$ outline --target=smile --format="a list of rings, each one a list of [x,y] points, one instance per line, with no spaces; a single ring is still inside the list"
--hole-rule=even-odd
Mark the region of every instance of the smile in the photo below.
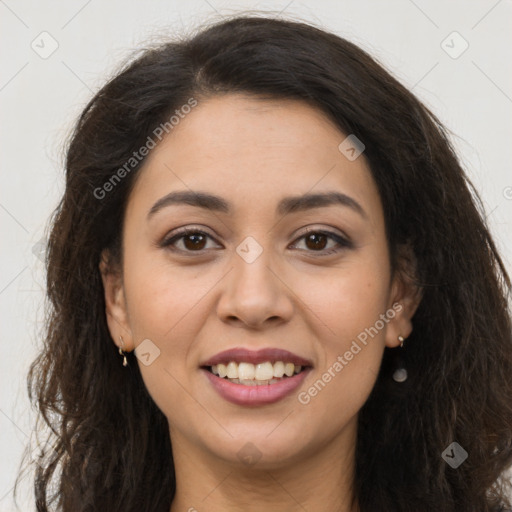
[[[298,373],[294,373],[291,377],[285,375],[281,378],[275,378],[263,381],[246,381],[242,383],[233,381],[225,377],[223,378],[206,369],[201,369],[204,375],[215,390],[224,400],[240,406],[259,406],[271,404],[280,401],[294,392],[302,383],[312,368],[308,367]]]
[[[291,362],[278,361],[274,363],[268,361],[256,364],[245,362],[239,362],[231,361],[227,364],[220,364],[209,367],[209,371],[214,374],[231,382],[248,386],[265,385],[275,384],[282,379],[291,377],[295,374],[300,373],[304,367],[295,364]]]

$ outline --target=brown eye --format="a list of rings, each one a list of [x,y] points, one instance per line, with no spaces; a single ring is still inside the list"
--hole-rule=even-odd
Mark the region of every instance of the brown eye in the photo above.
[[[323,250],[327,243],[328,237],[321,233],[313,233],[309,234],[305,237],[306,245],[309,249],[316,250]]]
[[[312,253],[318,253],[319,256],[327,255],[339,252],[345,249],[349,249],[354,247],[353,243],[349,240],[341,236],[331,232],[310,230],[298,239],[295,245],[300,245],[299,242],[304,244],[305,248],[299,247],[300,250]],[[329,247],[329,242],[335,242]]]
[[[199,250],[204,248],[206,241],[206,237],[202,234],[197,233],[193,234],[189,234],[182,237],[184,245],[187,250],[195,250],[199,249]]]
[[[161,242],[161,247],[167,248],[172,250],[184,252],[195,252],[199,253],[207,249],[208,240],[214,240],[209,234],[197,229],[186,229],[168,238]]]

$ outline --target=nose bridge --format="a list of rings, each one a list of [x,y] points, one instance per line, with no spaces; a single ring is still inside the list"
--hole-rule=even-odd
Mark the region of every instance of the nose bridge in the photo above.
[[[246,304],[261,302],[269,305],[276,294],[276,284],[272,273],[269,268],[271,264],[272,256],[272,250],[268,239],[259,242],[252,236],[247,236],[236,248],[236,254],[233,255],[233,263],[235,267],[233,276],[234,288],[238,296],[238,300]]]
[[[290,319],[293,309],[292,303],[284,285],[271,269],[273,257],[268,238],[260,243],[252,236],[247,236],[236,248],[236,253],[233,254],[233,271],[229,273],[228,284],[224,290],[218,306],[218,313],[224,320],[235,318],[251,326],[260,325],[270,318]]]
[[[247,236],[236,248],[236,255],[233,255],[233,263],[235,267],[234,277],[236,282],[240,288],[238,292],[246,290],[247,291],[261,289],[260,291],[267,294],[272,292],[275,285],[271,278],[272,274],[269,269],[272,260],[271,247],[267,240],[265,244],[265,249],[253,236]]]

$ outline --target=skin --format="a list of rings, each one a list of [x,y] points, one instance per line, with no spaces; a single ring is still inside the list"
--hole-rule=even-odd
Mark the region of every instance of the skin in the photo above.
[[[265,511],[351,512],[359,509],[351,506],[357,415],[373,388],[385,347],[399,347],[398,336],[408,337],[412,329],[411,320],[418,303],[417,290],[403,277],[391,274],[382,205],[364,155],[350,162],[337,147],[347,137],[322,113],[301,101],[278,101],[231,94],[202,100],[149,155],[127,203],[123,233],[123,263],[118,272],[106,264],[109,255],[104,252],[101,264],[109,329],[117,346],[122,335],[125,351],[131,351],[147,338],[161,353],[147,366],[137,359],[147,390],[168,420],[178,487],[170,511]],[[198,366],[211,356],[232,347],[285,349],[313,361],[313,369],[298,390],[275,404],[253,407],[231,404],[218,395]],[[298,394],[308,390],[350,347],[354,339],[398,303],[401,308],[351,361],[307,404],[299,403]],[[348,206],[332,205],[281,215],[275,214],[276,204],[285,196],[328,191],[340,192],[353,198],[364,210],[364,216]],[[177,203],[163,208],[148,218],[149,209],[163,196],[178,189],[218,194],[232,205],[229,214]],[[158,244],[186,225],[209,234],[197,248],[187,236],[174,242],[175,250]],[[264,252],[249,264],[235,250],[248,235],[255,239]],[[307,243],[305,227],[350,238],[352,247],[340,247],[332,238]],[[252,466],[242,462],[237,453],[248,443],[261,458]],[[325,255],[332,248],[340,251]]]

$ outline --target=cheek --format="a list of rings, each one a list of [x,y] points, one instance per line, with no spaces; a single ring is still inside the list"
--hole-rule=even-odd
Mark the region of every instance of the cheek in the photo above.
[[[313,275],[301,274],[301,278],[296,280],[294,288],[305,304],[305,313],[308,309],[315,314],[310,316],[318,320],[318,337],[323,340],[326,352],[332,353],[341,350],[362,332],[374,325],[381,315],[385,313],[389,298],[390,286],[389,288],[390,276],[385,255],[380,251],[365,251],[347,257],[343,264],[329,272],[316,273]],[[385,331],[379,323],[381,333],[383,338]]]
[[[125,257],[125,286],[127,297],[129,318],[131,327],[134,333],[136,343],[145,338],[154,338],[156,342],[171,341],[177,337],[183,339],[184,329],[189,325],[188,318],[195,308],[216,282],[215,277],[208,272],[201,272],[190,267],[175,267],[159,253],[152,251],[134,250]]]
[[[127,297],[129,320],[136,347],[144,340],[151,340],[150,351],[156,355],[147,366],[142,359],[136,359],[147,390],[159,408],[169,417],[176,417],[185,406],[196,407],[195,402],[183,390],[195,369],[186,365],[192,361],[189,355],[201,326],[198,316],[204,314],[205,296],[217,281],[206,273],[169,267],[168,263],[134,252],[125,261],[125,286]]]
[[[385,345],[386,324],[392,317],[386,314],[389,292],[389,274],[385,265],[387,259],[377,252],[366,257],[359,256],[321,281],[313,277],[309,283],[304,281],[300,292],[310,310],[314,312],[317,319],[315,325],[320,360],[314,376],[298,398],[298,403],[316,418],[324,420],[328,424],[333,424],[333,414],[340,419],[334,423],[342,424],[356,414],[368,397],[375,383],[378,373]]]

